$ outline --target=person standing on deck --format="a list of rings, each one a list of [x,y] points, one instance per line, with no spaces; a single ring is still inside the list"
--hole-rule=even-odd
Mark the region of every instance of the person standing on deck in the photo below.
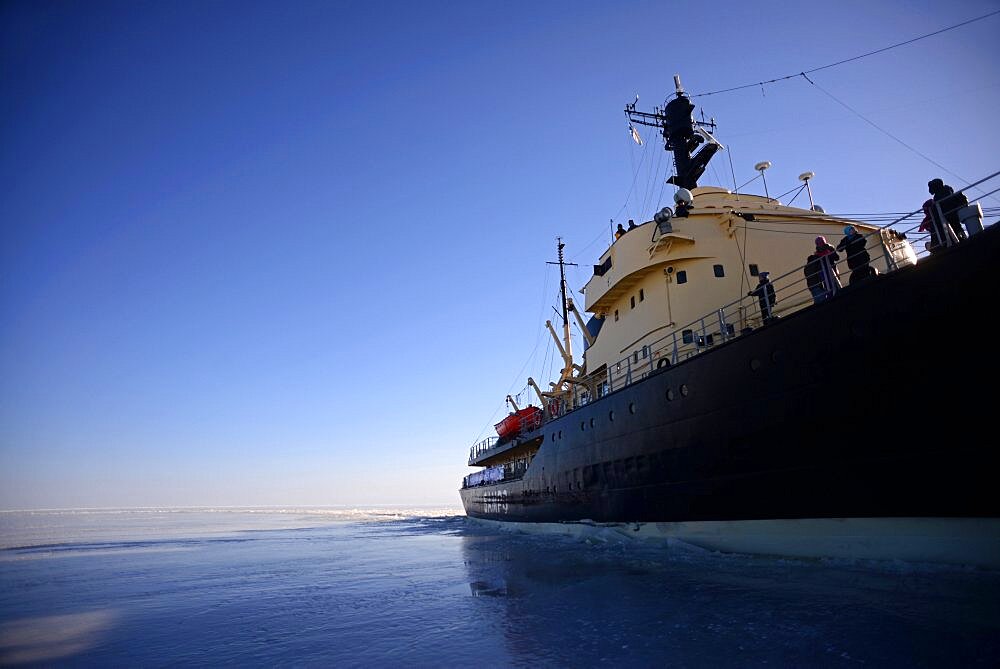
[[[825,237],[819,235],[815,240],[815,245],[816,249],[815,254],[819,260],[820,268],[820,272],[827,298],[834,296],[842,287],[836,265],[840,258],[835,248],[826,241]]]
[[[804,269],[804,273],[808,287],[816,305],[826,300],[829,296],[828,292],[824,284],[819,256],[814,253],[808,256]]]
[[[953,188],[943,183],[939,177],[928,182],[928,191],[933,197],[934,203],[939,206],[942,214],[959,241],[967,240],[967,236],[963,228],[958,214],[959,210],[969,204],[968,198],[962,193],[955,193]]]
[[[874,275],[874,271],[870,264],[870,256],[867,250],[867,239],[859,233],[854,226],[849,225],[844,228],[844,236],[836,247],[836,251],[845,251],[848,267],[852,270],[849,281],[851,285]]]
[[[776,302],[775,290],[769,279],[769,272],[759,272],[759,285],[747,294],[750,295],[756,295],[758,299],[761,316],[763,324],[767,324],[775,318],[773,315],[773,309]]]

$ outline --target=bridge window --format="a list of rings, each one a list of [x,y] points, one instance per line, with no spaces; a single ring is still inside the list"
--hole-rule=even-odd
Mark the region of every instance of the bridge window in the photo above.
[[[635,296],[632,296],[630,299],[630,308],[634,309],[635,307],[636,302],[635,300]]]
[[[676,282],[679,284],[683,284],[687,282],[687,278],[686,271],[682,270],[676,273]]]
[[[617,322],[619,319],[619,311],[616,309],[614,313],[614,320]]]
[[[749,272],[751,276],[758,276],[759,272],[759,269],[757,264],[749,264]]]
[[[723,265],[719,264],[713,265],[713,268],[715,277],[719,277],[720,278],[725,276],[724,269]]]
[[[689,344],[693,342],[693,330],[688,329],[682,331],[682,339],[684,344]]]
[[[639,291],[639,300],[640,302],[644,301],[644,291],[645,290],[641,289]]]

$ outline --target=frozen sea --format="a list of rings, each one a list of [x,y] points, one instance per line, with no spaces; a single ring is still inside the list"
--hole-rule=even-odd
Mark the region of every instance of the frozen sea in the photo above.
[[[485,528],[463,517],[459,508],[390,508],[152,509],[0,512],[0,664],[9,666],[177,667],[181,666],[298,667],[856,667],[995,667],[1000,665],[1000,572],[909,563],[796,560],[721,554],[655,544],[519,534]]]

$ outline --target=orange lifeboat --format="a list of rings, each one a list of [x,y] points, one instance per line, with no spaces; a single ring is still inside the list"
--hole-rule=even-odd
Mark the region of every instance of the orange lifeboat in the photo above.
[[[510,439],[525,431],[537,428],[541,423],[543,412],[539,407],[529,406],[510,414],[500,422],[495,425],[498,434],[501,439]]]

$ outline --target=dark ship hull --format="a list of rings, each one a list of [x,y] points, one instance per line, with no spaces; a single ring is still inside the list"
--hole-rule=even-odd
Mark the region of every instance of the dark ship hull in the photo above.
[[[538,449],[521,478],[461,489],[466,514],[481,519],[541,523],[589,520],[599,523],[652,523],[796,519],[891,518],[1000,518],[991,388],[1000,371],[991,327],[1000,271],[1000,227],[994,225],[964,243],[911,266],[844,290],[831,301],[802,310],[666,369],[570,412],[509,444],[508,449]]]

